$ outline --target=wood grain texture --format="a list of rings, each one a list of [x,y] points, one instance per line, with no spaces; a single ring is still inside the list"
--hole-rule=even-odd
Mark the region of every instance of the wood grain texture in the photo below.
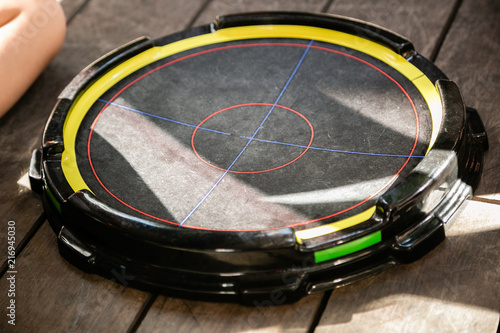
[[[0,215],[0,244],[7,244],[8,221],[15,221],[15,226],[16,248],[22,240],[26,235],[34,224],[37,218],[43,213],[43,209],[40,200],[39,196],[31,192],[31,190],[18,185],[7,186],[11,184],[6,184],[5,188],[14,188],[13,193],[8,197],[4,199],[0,197]],[[0,267],[7,258],[7,251],[2,249],[0,253]]]
[[[124,332],[131,324],[146,298],[147,294],[94,275],[86,274],[67,263],[58,253],[55,236],[46,222],[16,261],[16,324],[14,328],[5,321],[9,299],[3,295],[0,299],[1,316],[0,325],[0,332]],[[7,278],[1,278],[0,283],[0,290],[5,291],[9,290]]]
[[[490,148],[485,157],[485,163],[482,180],[477,191],[476,195],[486,198],[494,199],[500,202],[500,177],[498,173],[500,166],[500,114],[499,110],[500,96],[500,2],[488,0],[473,1],[465,0],[462,5],[438,55],[436,63],[449,77],[457,83],[461,90],[466,104],[478,110],[486,128],[490,144]]]
[[[417,51],[428,58],[431,55],[435,45],[444,26],[448,15],[452,12],[454,1],[410,0],[411,1],[386,0],[368,1],[356,0],[352,1],[348,0],[336,0],[328,11],[333,14],[343,15],[367,21],[391,30],[407,38],[412,41]]]
[[[59,91],[64,87],[56,59],[40,76],[24,96],[12,109],[7,115],[0,119],[0,187],[3,191],[0,191],[0,244],[6,244],[7,226],[7,221],[16,221],[16,243],[19,244],[33,224],[43,211],[39,197],[24,186],[19,184],[19,180],[27,174],[32,150],[40,145],[43,125],[53,105]],[[86,0],[65,0],[61,4],[67,17],[71,17],[76,10],[83,4]],[[0,264],[6,259],[6,251],[0,251]]]
[[[500,218],[500,206],[473,201],[450,229],[446,241],[421,260],[409,265],[400,266],[364,281],[333,292],[316,332],[485,332],[495,332],[500,318],[500,267],[497,262],[500,255]]]
[[[61,0],[60,3],[63,8],[66,18],[67,21],[71,20],[76,13],[85,5],[88,0]]]
[[[313,317],[322,295],[317,294],[305,298],[294,304],[273,306],[271,302],[262,302],[255,306],[243,306],[235,304],[228,304],[201,302],[167,298],[163,296],[158,297],[140,326],[137,332],[162,332],[171,331],[199,333],[204,332],[307,332],[312,322]]]
[[[0,243],[5,245],[6,229],[6,223],[10,220],[16,221],[16,237],[17,243],[24,237],[35,221],[43,213],[40,198],[17,182],[28,172],[32,149],[41,147],[41,137],[44,124],[50,112],[59,92],[63,87],[63,83],[58,80],[61,76],[60,68],[56,63],[52,63],[41,75],[21,99],[4,117],[0,118],[0,168],[1,172],[0,179],[0,229]],[[5,251],[0,251],[0,261],[5,260]]]
[[[204,0],[189,0],[183,1],[177,0],[165,2],[164,1],[138,0],[117,3],[113,1],[91,0],[75,18],[69,28],[66,41],[60,56],[66,59],[64,63],[68,71],[72,71],[75,75],[82,69],[92,62],[106,53],[135,39],[144,36],[156,38],[185,29],[189,23],[197,13],[199,7],[203,6]]]

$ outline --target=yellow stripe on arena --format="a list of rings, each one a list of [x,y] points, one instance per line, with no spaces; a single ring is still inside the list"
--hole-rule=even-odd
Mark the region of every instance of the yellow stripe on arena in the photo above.
[[[84,189],[90,190],[81,175],[77,165],[75,150],[75,143],[79,127],[88,111],[101,95],[127,76],[147,65],[164,58],[188,50],[202,46],[231,41],[258,38],[289,38],[315,40],[344,46],[369,55],[382,61],[394,68],[411,81],[421,93],[427,103],[431,113],[433,125],[429,151],[435,141],[442,119],[441,101],[437,89],[432,83],[420,70],[390,49],[382,45],[354,35],[317,27],[289,25],[262,25],[226,28],[214,32],[185,39],[163,46],[149,49],[116,66],[94,82],[79,95],[70,109],[63,128],[63,134],[65,149],[62,156],[62,170],[69,184],[75,192]]]
[[[374,206],[361,213],[339,221],[317,227],[298,231],[295,234],[298,243],[302,244],[304,240],[310,239],[326,235],[341,230],[348,228],[366,221],[370,219],[373,215],[375,213],[376,207]]]

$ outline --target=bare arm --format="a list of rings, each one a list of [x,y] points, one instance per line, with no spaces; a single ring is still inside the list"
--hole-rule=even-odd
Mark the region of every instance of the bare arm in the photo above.
[[[24,93],[43,70],[55,56],[61,47],[64,40],[66,28],[64,14],[59,4],[54,0],[0,0],[0,116],[6,113]]]

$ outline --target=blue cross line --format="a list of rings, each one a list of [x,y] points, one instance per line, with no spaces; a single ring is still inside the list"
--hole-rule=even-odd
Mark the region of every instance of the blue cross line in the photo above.
[[[219,131],[212,129],[201,127],[194,125],[174,120],[169,118],[163,117],[142,111],[122,105],[112,102],[101,99],[97,99],[98,101],[115,106],[137,113],[156,118],[168,121],[173,123],[198,129],[212,132],[229,136],[231,135],[230,133]]]
[[[377,156],[386,157],[395,157],[410,158],[408,157],[417,158],[423,158],[426,156],[412,155],[386,154],[382,153],[372,153],[364,152],[350,151],[333,149],[317,147],[301,145],[288,143],[284,142],[268,140],[254,138],[253,140],[256,141],[275,144],[283,145],[307,149],[323,151],[341,153],[361,155]],[[248,137],[242,136],[238,136],[241,138],[248,139]]]
[[[417,158],[423,158],[426,156],[412,155],[392,154],[376,153],[362,152],[341,150],[317,147],[294,144],[285,142],[260,139],[253,137],[244,136],[238,135],[238,137],[246,140],[262,142],[283,145],[306,149],[340,153],[361,155],[376,156],[384,157]],[[234,134],[194,125],[174,120],[169,118],[163,117],[142,111],[119,104],[102,99],[98,99],[98,101],[121,108],[134,112],[148,116],[164,120],[181,125],[215,133],[222,134],[228,136],[234,136]],[[277,104],[274,104],[271,111],[275,108]]]
[[[253,134],[248,140],[246,144],[240,152],[229,166],[219,178],[211,188],[204,196],[179,224],[179,227],[183,225],[194,213],[199,207],[208,197],[215,189],[220,183],[234,165],[242,155],[258,133],[272,112],[275,108],[293,78],[301,65],[311,47],[314,40],[311,40],[294,69],[273,105]]]
[[[245,145],[221,176],[217,180],[209,190],[179,224],[180,227],[188,220],[211,194],[222,181],[246,150],[252,141],[256,141],[291,146],[306,149],[342,153],[362,155],[379,156],[385,157],[424,158],[424,156],[388,154],[359,152],[349,151],[307,146],[269,140],[257,139],[256,137],[260,130],[271,114],[284,94],[286,90],[302,64],[314,41],[315,40],[311,40],[288,79],[272,106],[251,137],[237,135],[239,137],[248,141]],[[102,99],[97,99],[98,101],[125,109],[133,112],[160,119],[177,124],[202,130],[229,136],[234,135],[230,133],[202,127],[178,121],[142,111],[122,105]]]

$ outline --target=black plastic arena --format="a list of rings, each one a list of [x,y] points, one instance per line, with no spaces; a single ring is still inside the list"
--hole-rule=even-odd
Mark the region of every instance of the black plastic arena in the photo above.
[[[34,151],[30,169],[31,189],[40,193],[62,255],[79,268],[111,278],[118,272],[129,278],[126,284],[181,297],[248,303],[278,293],[289,302],[307,295],[346,285],[397,264],[412,262],[428,252],[444,239],[446,231],[471,196],[480,179],[483,152],[488,148],[486,133],[476,110],[465,106],[457,86],[401,36],[365,22],[332,15],[281,12],[233,15],[217,18],[214,23],[153,40],[143,37],[107,54],[83,70],[60,95],[44,131],[41,150]]]

